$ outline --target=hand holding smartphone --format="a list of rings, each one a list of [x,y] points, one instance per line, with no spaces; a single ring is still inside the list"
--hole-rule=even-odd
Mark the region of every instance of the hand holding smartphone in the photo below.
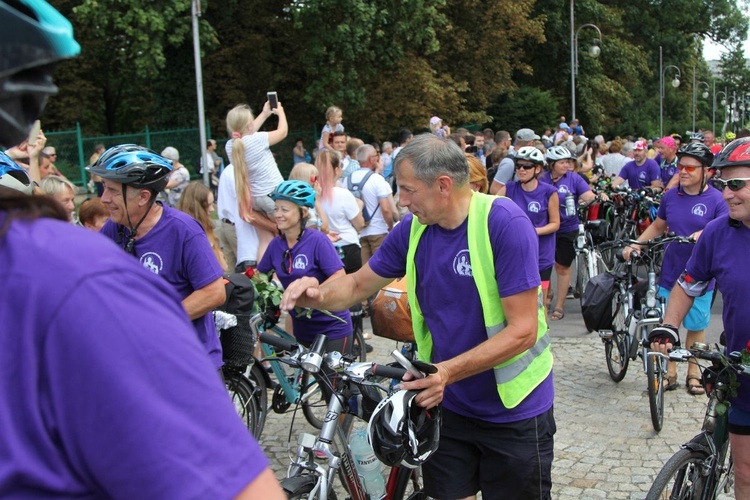
[[[267,92],[267,99],[269,103],[272,110],[276,109],[278,106],[278,101],[277,92],[273,91],[271,92]]]

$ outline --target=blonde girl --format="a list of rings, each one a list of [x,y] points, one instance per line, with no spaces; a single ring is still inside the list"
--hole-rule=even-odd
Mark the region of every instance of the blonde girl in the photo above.
[[[344,132],[344,127],[342,124],[343,114],[341,109],[335,106],[330,106],[326,112],[326,123],[322,130],[318,146],[319,151],[327,149],[330,143],[332,134],[335,132]]]
[[[274,218],[274,204],[268,196],[284,180],[269,148],[285,139],[289,130],[284,110],[280,102],[275,109],[271,109],[270,103],[266,102],[261,113],[256,118],[247,104],[240,104],[228,112],[226,121],[228,132],[232,138],[226,143],[226,152],[234,167],[239,214],[242,219],[251,224],[258,230],[259,244],[257,260],[260,260],[270,241],[276,233]],[[277,115],[279,120],[277,129],[269,132],[264,132],[259,130],[263,123],[273,114]]]
[[[290,172],[288,180],[296,180],[305,182],[313,187],[316,192],[316,199],[315,208],[310,210],[308,223],[309,227],[317,229],[325,234],[329,234],[329,227],[328,220],[320,205],[320,198],[321,188],[318,177],[319,173],[317,168],[313,165],[305,162],[301,162],[296,164]]]

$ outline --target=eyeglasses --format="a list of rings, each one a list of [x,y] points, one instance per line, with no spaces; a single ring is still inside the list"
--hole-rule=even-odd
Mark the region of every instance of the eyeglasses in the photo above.
[[[534,164],[524,164],[518,163],[514,166],[516,170],[520,169],[529,170],[534,168],[537,166]]]
[[[58,155],[55,153],[49,154],[50,157],[54,157],[52,156],[56,157]]]
[[[292,270],[292,256],[291,251],[292,250],[288,249],[284,251],[282,258],[282,264],[286,264],[286,268],[287,274],[291,274]]]
[[[750,181],[750,178],[737,178],[725,180],[718,178],[711,179],[711,183],[713,187],[721,191],[726,187],[729,187],[730,190],[735,192],[740,190],[746,186],[746,181]]]
[[[685,165],[681,163],[678,163],[677,167],[679,171],[685,170],[685,171],[689,173],[693,173],[697,168],[701,168],[698,166],[690,165]]]

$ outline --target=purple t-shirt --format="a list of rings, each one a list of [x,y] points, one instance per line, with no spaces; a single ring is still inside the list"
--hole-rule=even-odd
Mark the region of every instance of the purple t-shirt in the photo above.
[[[691,277],[699,281],[705,281],[715,278],[717,286],[722,292],[723,310],[722,315],[727,344],[727,352],[738,351],[745,349],[750,338],[750,308],[747,301],[750,296],[750,283],[744,270],[747,266],[747,250],[750,246],[750,228],[741,223],[738,228],[730,226],[728,214],[712,221],[707,224],[687,264],[686,268]],[[746,412],[750,412],[750,384],[747,378],[741,377],[737,398],[732,399],[731,404]]]
[[[144,236],[135,242],[135,254],[143,267],[162,277],[172,284],[182,299],[222,277],[223,273],[204,231],[198,222],[187,214],[164,205],[162,216],[153,228]],[[193,322],[198,337],[208,353],[215,367],[219,369],[223,365],[221,347],[211,311]],[[118,232],[122,227],[125,235],[129,234],[128,230],[108,219],[100,232],[114,241],[118,241]]]
[[[453,358],[473,348],[487,340],[480,298],[472,276],[467,237],[467,220],[451,231],[434,225],[427,227],[420,240],[415,256],[415,263],[418,280],[417,297],[434,342],[432,361],[439,362]],[[496,277],[500,296],[507,297],[539,286],[541,282],[538,269],[538,239],[528,218],[515,203],[506,198],[497,198],[493,203],[489,218],[489,232],[494,255]],[[498,396],[493,370],[489,370],[448,385],[445,389],[443,404],[451,411],[467,416],[496,423],[513,422],[538,415],[551,408],[554,397],[553,379],[552,374],[515,408],[506,409]],[[389,278],[404,277],[412,217],[408,214],[389,234],[369,262],[371,269],[380,276]]]
[[[728,208],[719,191],[710,186],[699,195],[688,195],[680,189],[673,189],[666,192],[661,200],[657,216],[668,224],[669,231],[681,236],[688,236],[704,228],[710,221],[728,213]],[[670,290],[684,270],[695,245],[672,243],[666,247],[659,285]]]
[[[577,213],[571,217],[567,215],[565,203],[565,198],[568,193],[573,193],[575,204],[577,208],[581,194],[591,191],[590,185],[577,173],[567,172],[555,182],[552,181],[549,172],[544,172],[539,178],[540,182],[552,185],[557,189],[559,199],[561,224],[558,233],[565,233],[578,231],[578,227],[580,220]]]
[[[60,221],[42,219],[34,222],[13,222],[7,234],[0,237],[0,324],[5,334],[0,336],[0,426],[3,444],[0,448],[0,498],[232,498],[269,465],[261,449],[241,423],[172,286],[146,271],[107,238]]]
[[[300,240],[292,247],[289,255],[284,257],[289,248],[285,237],[279,236],[272,240],[257,267],[260,272],[267,273],[273,269],[284,287],[288,287],[292,282],[305,276],[314,277],[321,283],[343,268],[343,263],[335,248],[327,236],[318,231],[306,229]],[[303,342],[313,342],[317,334],[324,334],[331,339],[344,338],[352,333],[352,325],[349,310],[330,312],[344,322],[329,316],[315,309],[309,319],[306,314],[298,315],[294,310],[289,312],[292,318],[295,338]]]
[[[550,197],[557,192],[553,186],[545,183],[538,183],[537,188],[532,191],[524,191],[520,182],[512,181],[506,184],[506,196],[511,199],[524,211],[536,228],[543,227],[549,223],[549,213],[548,208]],[[555,232],[549,234],[538,236],[539,242],[539,270],[542,271],[550,268],[554,265],[555,243]]]
[[[674,175],[679,173],[678,166],[677,168],[678,159],[676,156],[671,162],[667,162],[664,158],[658,163],[660,166],[660,173],[662,184],[666,187]]]
[[[637,189],[650,186],[654,180],[661,180],[661,174],[659,166],[653,159],[646,159],[642,165],[638,166],[634,160],[629,162],[624,165],[618,176],[628,181],[629,188]]]

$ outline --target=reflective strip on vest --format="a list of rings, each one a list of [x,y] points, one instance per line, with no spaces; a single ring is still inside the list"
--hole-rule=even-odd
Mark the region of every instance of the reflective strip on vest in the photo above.
[[[471,263],[480,265],[472,265],[472,276],[477,287],[482,305],[485,328],[488,339],[500,333],[507,325],[495,277],[494,258],[488,230],[488,219],[494,196],[474,193],[471,200],[468,221],[468,230],[469,256]],[[537,318],[538,322],[537,341],[532,348],[502,363],[493,369],[500,398],[506,408],[513,408],[526,398],[550,373],[552,369],[551,339],[548,333],[544,314],[541,287],[537,289]],[[416,294],[417,283],[415,257],[417,245],[426,227],[413,218],[407,255],[407,272],[408,298],[412,313],[412,322],[418,349],[418,357],[425,361],[431,361],[433,344],[431,334],[426,325]]]

